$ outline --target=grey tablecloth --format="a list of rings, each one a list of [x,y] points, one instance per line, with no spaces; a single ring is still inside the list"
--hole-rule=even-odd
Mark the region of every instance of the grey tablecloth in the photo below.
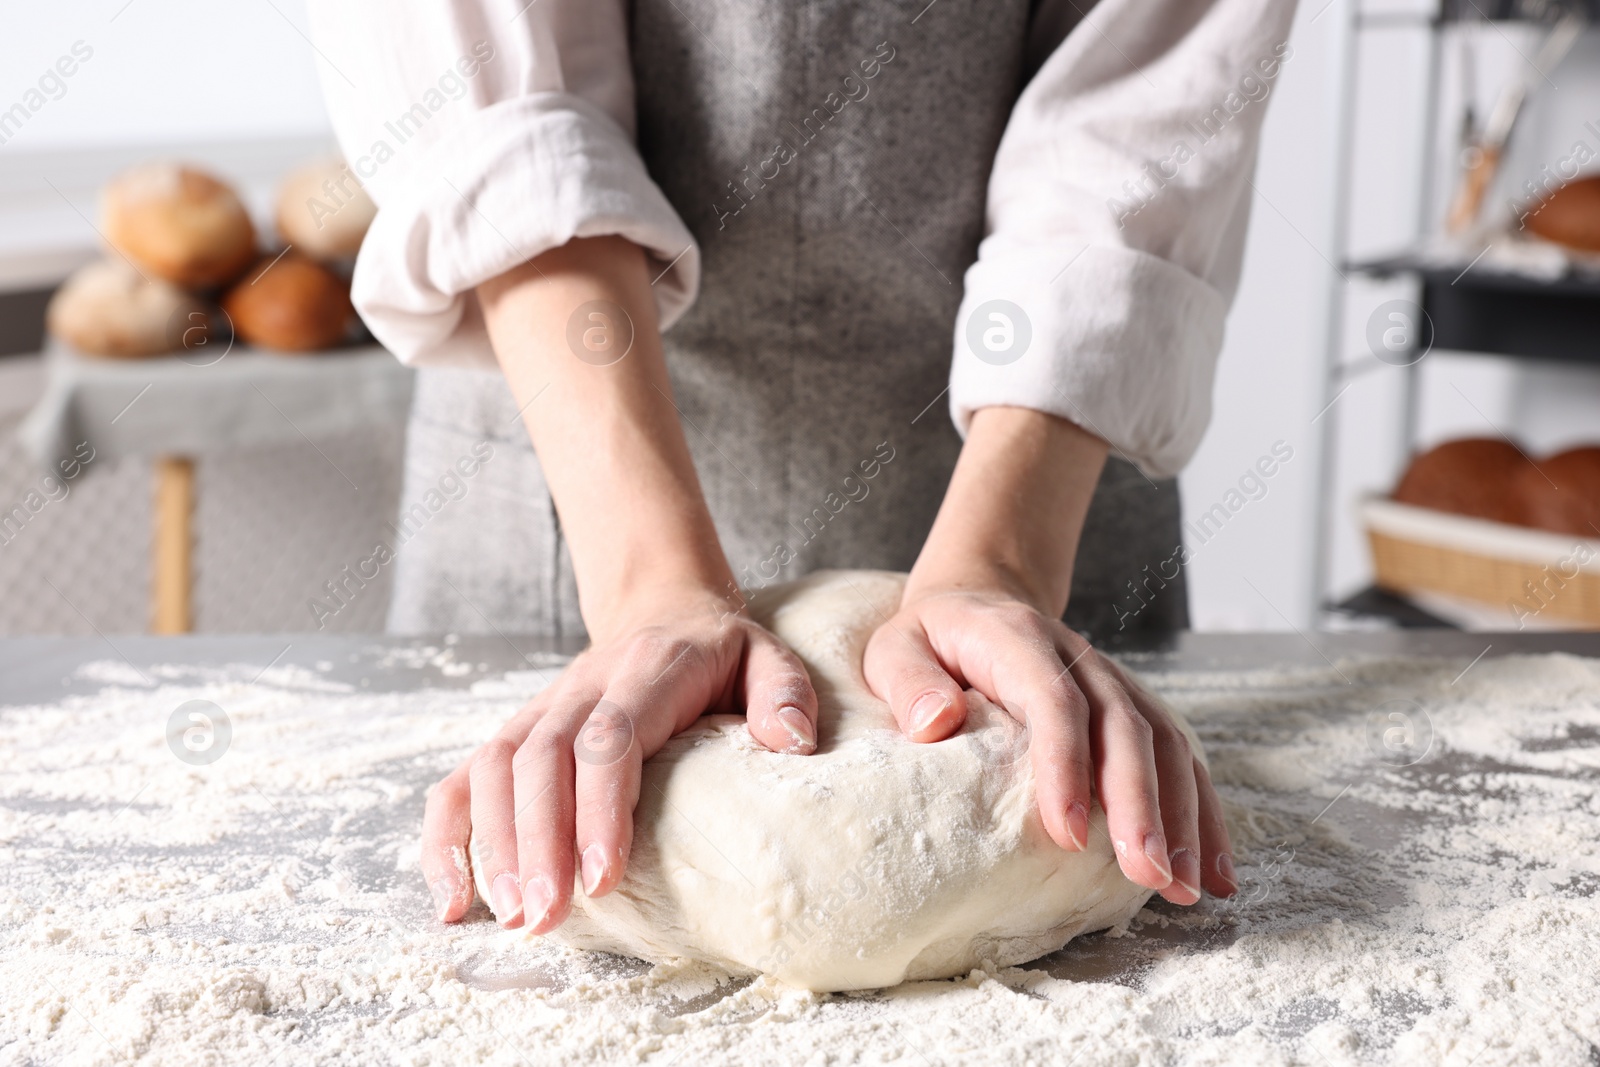
[[[410,407],[413,374],[379,346],[366,346],[311,356],[278,355],[236,346],[219,358],[211,352],[136,360],[95,359],[56,345],[46,352],[48,371],[45,393],[18,430],[23,447],[38,464],[54,470],[86,441],[98,460],[157,455],[201,456],[208,453],[315,439],[365,426],[403,422]]]

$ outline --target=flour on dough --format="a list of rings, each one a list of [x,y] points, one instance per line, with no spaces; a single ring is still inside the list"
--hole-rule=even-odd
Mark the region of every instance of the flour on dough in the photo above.
[[[969,689],[969,719],[960,734],[935,744],[905,740],[885,704],[869,693],[861,673],[862,651],[874,628],[897,609],[903,574],[832,571],[762,591],[750,609],[804,660],[820,699],[819,750],[811,756],[774,754],[753,741],[741,715],[707,715],[645,763],[629,870],[615,892],[592,900],[575,887],[572,916],[550,936],[566,945],[660,961],[685,957],[714,963],[736,974],[765,973],[793,986],[822,991],[887,987],[904,981],[963,975],[987,961],[1004,967],[1048,954],[1079,934],[1116,925],[1138,912],[1151,892],[1127,880],[1118,868],[1099,805],[1092,811],[1088,850],[1064,852],[1047,836],[1037,812],[1025,728],[1003,710]]]

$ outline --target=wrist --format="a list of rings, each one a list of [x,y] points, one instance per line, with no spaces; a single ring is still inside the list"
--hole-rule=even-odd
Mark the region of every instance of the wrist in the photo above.
[[[1014,556],[1004,551],[967,548],[957,551],[929,550],[926,546],[908,578],[902,600],[904,606],[935,597],[954,595],[1021,602],[1050,617],[1059,617],[1065,607],[1065,594],[1048,581],[1041,581],[1037,571],[1018,562]]]
[[[906,601],[942,592],[984,593],[1018,599],[1049,616],[1059,617],[1066,607],[1079,537],[1108,448],[1103,440],[1056,416],[1028,409],[992,407],[976,412],[940,511],[910,577]]]
[[[926,549],[909,575],[902,602],[910,603],[936,596],[958,594],[1000,597],[1022,601],[1048,614],[1051,600],[1048,590],[1037,588],[1017,566],[999,560],[978,558],[975,554],[965,553],[959,558],[947,561],[943,559],[929,560]]]
[[[632,630],[671,618],[679,619],[704,614],[711,622],[741,611],[744,604],[725,559],[713,540],[712,546],[649,544],[622,551],[614,558],[619,561],[595,574],[577,568],[580,609],[591,640],[598,644]]]

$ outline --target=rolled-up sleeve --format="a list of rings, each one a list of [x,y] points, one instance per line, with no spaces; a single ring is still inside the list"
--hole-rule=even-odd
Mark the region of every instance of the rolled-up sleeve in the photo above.
[[[352,285],[352,300],[377,339],[405,362],[420,365],[494,365],[474,287],[577,236],[621,235],[641,246],[655,263],[653,289],[664,328],[691,306],[698,286],[699,260],[691,233],[647,172],[634,141],[634,94],[623,0],[468,0],[400,6],[375,0],[312,0],[311,21],[327,108],[348,164],[379,208],[358,255]]]
[[[975,411],[986,406],[1019,406],[1056,414],[1096,433],[1153,477],[1175,474],[1195,452],[1210,417],[1212,387],[1226,313],[1236,291],[1251,200],[1251,180],[1263,114],[1292,53],[1287,41],[1295,0],[1103,0],[1080,20],[1046,2],[1035,17],[1035,34],[1066,33],[1047,55],[1015,104],[994,163],[988,194],[985,238],[969,271],[956,327],[950,391],[951,415],[964,435]]]

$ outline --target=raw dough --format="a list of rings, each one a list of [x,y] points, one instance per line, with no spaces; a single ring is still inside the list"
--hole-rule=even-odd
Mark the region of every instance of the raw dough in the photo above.
[[[960,734],[937,744],[906,741],[885,704],[868,692],[860,668],[864,643],[897,606],[904,575],[833,570],[757,594],[750,609],[805,661],[820,700],[820,750],[811,756],[772,754],[752,740],[742,716],[712,715],[673,739],[645,765],[629,871],[616,891],[591,901],[576,888],[572,915],[551,937],[568,945],[660,961],[683,956],[715,963],[736,974],[767,973],[788,984],[819,991],[888,987],[903,981],[964,975],[988,960],[1003,967],[1048,954],[1078,934],[1118,924],[1136,914],[1151,894],[1120,873],[1098,804],[1091,815],[1091,846],[1083,853],[1066,853],[1047,836],[1037,813],[1024,727],[1002,709],[969,690],[970,718]]]

